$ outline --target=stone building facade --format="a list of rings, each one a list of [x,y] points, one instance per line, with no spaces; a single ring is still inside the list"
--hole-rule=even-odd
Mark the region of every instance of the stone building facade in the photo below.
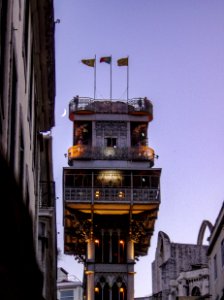
[[[155,260],[152,265],[153,294],[150,299],[197,299],[205,299],[224,300],[224,202],[213,226],[207,219],[203,221],[200,228],[196,245],[178,244],[170,242],[168,235],[163,232],[159,232]],[[207,246],[203,246],[204,235],[207,228],[210,232],[209,239],[208,237],[209,245]]]
[[[224,203],[223,203],[215,223],[210,237],[210,241],[208,251],[209,264],[210,284],[210,293],[213,300],[219,299],[223,300],[224,298]]]
[[[153,299],[161,299],[167,300],[176,299],[176,297],[184,297],[195,296],[208,295],[209,291],[208,278],[208,269],[207,246],[201,245],[183,244],[171,242],[169,236],[163,232],[161,230],[158,235],[158,239],[156,253],[154,262],[152,264],[152,278]]]
[[[10,293],[14,294],[13,299],[26,299],[27,287],[18,283],[20,279],[32,288],[35,296],[29,295],[28,299],[36,299],[42,292],[45,299],[56,299],[56,232],[55,209],[55,197],[52,167],[52,140],[50,132],[54,124],[55,79],[54,42],[54,17],[53,0],[40,1],[36,0],[6,1],[0,0],[0,29],[1,33],[0,40],[0,149],[2,162],[1,169],[2,183],[4,179],[5,186],[1,185],[0,190],[2,197],[1,212],[10,222],[10,226],[7,226],[8,222],[3,223],[5,241],[1,239],[2,245],[8,249],[7,254],[8,258],[2,261],[5,263],[3,278],[6,282],[2,286],[6,291],[8,282],[4,272],[11,272],[10,281],[11,286],[18,286],[18,289],[9,289],[6,299],[10,299]],[[40,274],[38,268],[43,272],[43,280],[36,280],[34,274]],[[24,267],[29,260],[30,264],[25,271]],[[17,258],[13,268],[12,263],[14,257]],[[13,225],[13,234],[9,228]],[[39,265],[34,265],[36,260]],[[3,163],[5,168],[3,173]],[[4,242],[9,239],[9,243]]]

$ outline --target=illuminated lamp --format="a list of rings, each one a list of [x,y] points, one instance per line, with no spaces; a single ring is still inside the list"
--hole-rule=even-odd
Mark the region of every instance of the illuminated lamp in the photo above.
[[[100,194],[100,192],[98,191],[95,192],[95,197],[98,198],[99,198]]]
[[[122,177],[122,173],[120,171],[110,170],[103,170],[105,171],[101,171],[98,176],[98,180],[102,182],[104,184],[113,183],[115,185],[119,185],[121,183]]]
[[[68,157],[71,158],[75,158],[79,157],[84,153],[85,149],[83,146],[84,145],[75,145],[71,147],[68,150]]]
[[[112,147],[106,147],[104,150],[104,155],[107,157],[114,156],[115,154],[115,149],[114,151],[115,146],[114,148]]]
[[[154,150],[151,148],[147,146],[140,146],[139,152],[139,156],[143,155],[143,156],[148,158],[151,159],[154,157]]]
[[[86,275],[90,275],[94,274],[94,272],[89,270],[86,270],[85,273]]]
[[[120,191],[118,195],[119,198],[123,198],[124,196],[124,192]]]

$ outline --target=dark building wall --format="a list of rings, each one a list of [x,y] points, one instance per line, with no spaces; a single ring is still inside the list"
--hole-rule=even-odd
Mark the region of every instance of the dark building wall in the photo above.
[[[1,238],[0,257],[0,283],[1,287],[0,294],[0,299],[15,300],[25,300],[27,299],[42,300],[43,275],[38,266],[34,244],[33,227],[32,219],[28,210],[23,201],[20,190],[16,182],[11,169],[4,159],[2,155],[0,155],[0,192],[1,198],[0,221],[0,234]],[[32,295],[31,297],[30,291],[32,291]]]
[[[43,291],[45,299],[56,300],[56,233],[55,210],[53,206],[40,210],[40,201],[43,197],[40,186],[42,173],[40,171],[42,164],[46,165],[44,171],[49,176],[45,179],[50,187],[53,181],[52,166],[52,159],[45,152],[52,152],[51,144],[46,150],[43,146],[43,135],[54,126],[55,73],[54,66],[54,15],[53,0],[40,1],[36,0],[12,1],[0,0],[0,29],[1,33],[0,42],[0,151],[9,165],[2,166],[4,160],[2,158],[0,166],[2,179],[0,185],[1,205],[0,209],[2,214],[1,224],[2,236],[1,243],[2,259],[0,267],[2,271],[2,277],[0,299],[11,299],[11,295],[15,295],[13,299],[27,299],[25,294],[21,297],[19,284],[34,292],[36,288],[31,281],[36,276],[36,282],[42,281],[41,274],[36,264],[36,251],[38,247],[39,227],[41,218],[47,215],[49,227],[48,233],[49,245],[53,245],[48,253],[47,261],[49,268],[41,266],[43,273],[44,287]],[[11,291],[8,286],[7,272],[10,273]],[[12,176],[6,180],[7,167]],[[51,198],[50,188],[46,192]],[[29,295],[29,299],[34,299],[33,294]],[[52,196],[52,202],[56,199]],[[38,287],[42,289],[42,283]],[[11,257],[11,262],[7,257]],[[15,186],[17,181],[18,187]]]

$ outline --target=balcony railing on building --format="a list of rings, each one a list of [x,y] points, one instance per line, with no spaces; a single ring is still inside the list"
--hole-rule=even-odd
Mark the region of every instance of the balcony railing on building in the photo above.
[[[86,145],[76,145],[68,148],[68,159],[69,165],[72,160],[92,160],[90,159],[99,160],[120,160],[139,161],[143,161],[150,162],[150,166],[154,166],[154,159],[155,155],[153,149],[147,146],[129,147],[118,148],[112,147],[94,147]]]
[[[74,118],[74,114],[100,113],[102,114],[106,113],[125,114],[141,114],[150,115],[152,120],[153,114],[153,106],[151,101],[145,97],[146,98],[135,98],[127,100],[115,100],[95,99],[87,97],[74,98],[74,99],[70,101],[69,106],[69,116],[72,121]]]
[[[154,202],[160,202],[160,196],[159,177],[151,175],[137,176],[136,175],[122,176],[118,178],[120,175],[113,174],[108,172],[106,175],[94,174],[64,174],[64,199],[69,202],[90,203],[125,203],[134,204]]]
[[[65,201],[84,202],[100,203],[104,202],[111,203],[118,202],[135,204],[138,203],[145,203],[154,201],[158,202],[160,198],[159,189],[135,189],[132,190],[123,188],[84,188],[65,188],[65,193],[64,197]]]
[[[55,207],[55,182],[51,182],[41,181],[40,184],[40,202],[39,204],[40,208],[50,208]]]

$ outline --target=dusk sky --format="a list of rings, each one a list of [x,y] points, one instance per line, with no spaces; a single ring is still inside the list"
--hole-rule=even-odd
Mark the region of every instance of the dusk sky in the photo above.
[[[161,203],[148,255],[135,264],[135,298],[151,294],[151,264],[155,256],[158,232],[163,231],[169,235],[171,241],[181,243],[196,243],[201,222],[206,219],[214,223],[224,199],[224,28],[224,0],[97,0],[55,0],[55,20],[60,19],[55,28],[56,46],[56,106],[55,111],[56,125],[53,130],[54,144],[54,175],[56,183],[57,203],[58,248],[63,251],[62,202],[62,168],[68,166],[64,155],[72,144],[72,122],[63,113],[68,107],[68,102],[77,94],[84,97],[94,97],[94,69],[81,63],[82,59],[96,58],[96,98],[110,98],[110,65],[98,62],[101,56],[112,56],[112,85],[113,99],[127,99],[127,84],[126,67],[117,67],[117,59],[129,56],[129,98],[148,96],[154,104],[154,120],[150,123],[148,145],[154,149],[159,158],[155,162],[155,168],[162,168],[161,183]],[[73,257],[62,255],[58,265],[82,280],[82,265],[78,265]]]

